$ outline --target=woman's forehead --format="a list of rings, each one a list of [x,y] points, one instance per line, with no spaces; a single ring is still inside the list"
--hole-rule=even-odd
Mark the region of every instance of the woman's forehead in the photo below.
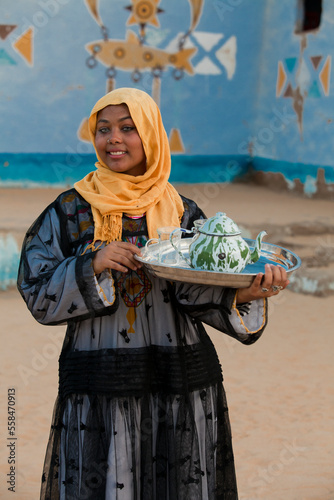
[[[128,106],[124,103],[120,104],[114,105],[109,105],[98,111],[97,116],[98,117],[102,115],[118,115],[118,114],[126,112],[127,113],[131,116]]]

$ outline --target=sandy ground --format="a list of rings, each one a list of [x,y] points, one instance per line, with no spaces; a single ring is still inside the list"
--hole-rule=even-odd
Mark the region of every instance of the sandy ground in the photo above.
[[[230,411],[240,500],[334,500],[334,372],[333,297],[321,298],[294,293],[288,290],[270,301],[268,327],[260,340],[252,346],[243,346],[236,341],[212,329],[207,329],[215,344],[222,363]],[[0,352],[1,398],[0,499],[36,500],[39,496],[40,479],[54,402],[57,392],[58,358],[64,333],[63,326],[45,327],[35,322],[15,288],[0,293],[0,309],[2,348]],[[262,223],[282,224],[291,222],[321,220],[334,222],[333,202],[305,199],[241,184],[224,186],[204,185],[177,186],[180,192],[196,200],[209,216],[223,210],[239,224]],[[12,233],[20,243],[24,232],[35,218],[60,190],[50,189],[23,190],[1,189],[0,194],[0,233]],[[8,491],[10,445],[14,440],[8,438],[8,390],[15,388],[16,431],[15,438],[15,493]]]

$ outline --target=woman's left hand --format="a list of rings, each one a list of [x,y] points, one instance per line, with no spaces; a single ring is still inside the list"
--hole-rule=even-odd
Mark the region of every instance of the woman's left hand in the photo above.
[[[261,273],[257,274],[250,287],[246,288],[239,288],[237,292],[237,303],[244,303],[263,298],[268,298],[277,295],[288,286],[289,282],[286,271],[282,266],[277,265],[265,264],[265,274]]]

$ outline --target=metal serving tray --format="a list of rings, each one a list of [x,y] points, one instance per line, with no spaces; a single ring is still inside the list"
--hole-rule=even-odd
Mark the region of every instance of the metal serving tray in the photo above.
[[[175,252],[169,241],[161,243],[151,244],[142,252],[142,257],[135,256],[145,267],[150,273],[156,277],[174,281],[207,285],[222,286],[237,288],[242,288],[250,286],[255,276],[260,272],[265,272],[264,266],[268,263],[283,266],[289,274],[293,272],[301,266],[301,260],[296,254],[289,250],[273,244],[262,242],[260,259],[255,264],[248,264],[244,270],[240,273],[222,272],[208,271],[191,268],[185,261],[180,262],[176,265],[170,265],[159,263],[159,251],[167,260],[169,255],[174,256]],[[192,238],[183,238],[180,243],[180,249],[187,259],[189,257],[189,246],[191,242]],[[254,248],[255,240],[244,238],[251,250]]]

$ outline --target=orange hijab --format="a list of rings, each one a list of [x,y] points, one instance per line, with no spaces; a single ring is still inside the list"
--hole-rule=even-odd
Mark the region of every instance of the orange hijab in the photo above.
[[[75,188],[91,206],[95,227],[92,248],[95,248],[95,242],[99,240],[108,243],[117,240],[121,240],[122,232],[122,214],[139,215],[146,213],[149,237],[157,237],[157,227],[170,226],[179,227],[184,208],[181,198],[173,186],[168,182],[171,168],[171,161],[169,145],[167,135],[162,122],[160,111],[154,100],[147,94],[140,90],[132,88],[119,88],[107,94],[98,101],[93,108],[89,120],[89,133],[99,161],[95,165],[97,169],[73,185]],[[135,176],[111,171],[101,160],[96,152],[95,137],[97,113],[108,105],[118,105],[126,104],[142,142],[147,162],[147,169],[144,175]]]

